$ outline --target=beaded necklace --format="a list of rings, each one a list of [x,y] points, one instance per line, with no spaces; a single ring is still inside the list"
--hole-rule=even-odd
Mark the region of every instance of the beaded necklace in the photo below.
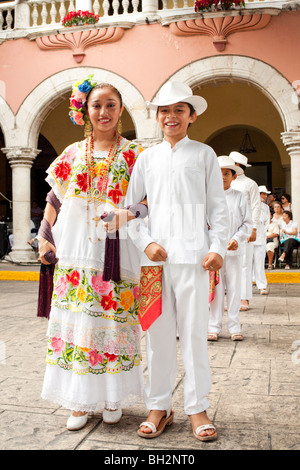
[[[90,137],[86,139],[85,163],[87,168],[87,215],[88,237],[89,241],[94,244],[101,240],[98,236],[96,241],[92,240],[90,235],[89,210],[89,205],[92,201],[94,204],[96,215],[93,219],[96,223],[96,229],[101,218],[97,213],[96,201],[100,204],[103,195],[107,188],[107,184],[110,166],[116,158],[121,138],[119,134],[115,133],[113,142],[111,146],[106,159],[105,160],[103,168],[101,168],[100,172],[96,172],[94,157],[94,145],[93,132]],[[100,173],[100,179],[102,176],[102,183],[101,188],[93,187],[94,180],[96,173]]]

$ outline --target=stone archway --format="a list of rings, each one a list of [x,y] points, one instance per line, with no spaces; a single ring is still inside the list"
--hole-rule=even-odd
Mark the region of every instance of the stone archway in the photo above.
[[[18,129],[22,130],[20,137],[24,145],[25,140],[28,147],[35,147],[37,144],[38,134],[42,124],[48,114],[71,89],[73,83],[80,79],[92,74],[94,75],[94,80],[98,82],[107,82],[112,84],[121,92],[124,104],[132,119],[136,130],[136,137],[143,136],[143,130],[150,126],[144,124],[147,117],[146,105],[142,94],[130,83],[122,77],[112,72],[103,69],[91,67],[77,67],[59,72],[45,80],[34,89],[22,104],[16,116],[16,125]]]
[[[6,105],[5,112],[9,119],[4,124],[5,142],[6,146],[3,150],[7,157],[12,168],[13,192],[13,225],[14,243],[10,257],[14,262],[26,262],[35,261],[35,257],[27,243],[30,232],[30,175],[32,164],[39,152],[37,148],[39,133],[43,123],[49,114],[71,90],[73,83],[92,74],[94,75],[94,80],[100,82],[108,82],[114,85],[121,92],[124,104],[133,121],[137,137],[142,136],[144,132],[151,134],[151,127],[147,121],[148,116],[143,96],[134,86],[122,77],[104,69],[88,67],[77,67],[56,73],[42,82],[26,97],[15,116],[10,115]]]
[[[272,103],[278,112],[282,121],[284,132],[281,133],[281,138],[291,159],[291,189],[294,219],[300,222],[300,199],[297,193],[297,189],[300,183],[300,113],[298,105],[298,96],[296,91],[292,84],[277,70],[268,64],[257,59],[250,57],[230,55],[208,57],[191,63],[171,75],[168,80],[179,81],[186,83],[193,88],[223,79],[244,81],[251,84],[259,89]]]

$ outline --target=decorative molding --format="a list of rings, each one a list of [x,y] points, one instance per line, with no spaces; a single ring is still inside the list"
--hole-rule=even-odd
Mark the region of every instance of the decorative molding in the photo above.
[[[106,28],[92,29],[86,30],[46,36],[37,37],[35,40],[39,48],[46,51],[60,49],[71,49],[73,52],[73,58],[77,63],[81,63],[85,56],[85,49],[100,44],[118,41],[124,34],[124,28],[118,27],[108,27]]]
[[[225,16],[220,12],[209,16],[202,16],[198,18],[189,19],[173,22],[169,24],[169,28],[174,35],[181,36],[186,36],[203,35],[210,36],[216,49],[220,52],[224,51],[227,43],[227,37],[231,34],[238,32],[255,30],[263,28],[270,22],[272,14],[268,13],[261,13],[231,14]]]

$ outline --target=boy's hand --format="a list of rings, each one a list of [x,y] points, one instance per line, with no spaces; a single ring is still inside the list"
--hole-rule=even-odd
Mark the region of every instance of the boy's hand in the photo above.
[[[247,242],[250,243],[248,242],[252,242],[256,241],[256,229],[253,229],[250,236],[248,237]]]
[[[146,247],[144,251],[149,259],[152,261],[166,261],[167,255],[167,253],[164,248],[160,245],[154,242],[152,242]]]
[[[238,242],[236,240],[232,239],[231,239],[227,246],[227,250],[231,250],[234,251],[238,249]]]
[[[205,271],[209,270],[210,271],[216,271],[220,269],[223,265],[223,258],[217,253],[211,252],[206,255],[203,262],[203,266]]]

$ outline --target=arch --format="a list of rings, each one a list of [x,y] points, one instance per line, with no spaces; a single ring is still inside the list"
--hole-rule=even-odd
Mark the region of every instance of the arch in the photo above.
[[[143,124],[147,117],[147,112],[144,97],[132,84],[122,77],[112,72],[102,69],[94,67],[77,67],[59,72],[46,79],[35,88],[27,97],[23,102],[18,111],[16,117],[16,126],[18,130],[18,144],[15,139],[10,145],[21,145],[35,148],[38,140],[39,131],[49,112],[69,93],[74,82],[89,75],[93,74],[95,81],[109,82],[115,86],[122,94],[123,102],[133,121],[136,131],[137,136],[141,135]]]
[[[282,120],[284,131],[293,130],[300,126],[300,113],[298,107],[298,99],[295,99],[296,91],[290,82],[276,69],[263,61],[250,57],[231,55],[223,55],[221,56],[213,56],[198,60],[185,66],[173,74],[168,80],[180,81],[186,83],[192,88],[201,85],[220,80],[241,80],[252,84],[258,88],[264,94],[269,98],[279,113]]]
[[[4,138],[5,144],[7,146],[6,137],[10,132],[12,132],[15,126],[15,117],[13,112],[10,107],[2,96],[0,96],[0,126],[2,130]]]

